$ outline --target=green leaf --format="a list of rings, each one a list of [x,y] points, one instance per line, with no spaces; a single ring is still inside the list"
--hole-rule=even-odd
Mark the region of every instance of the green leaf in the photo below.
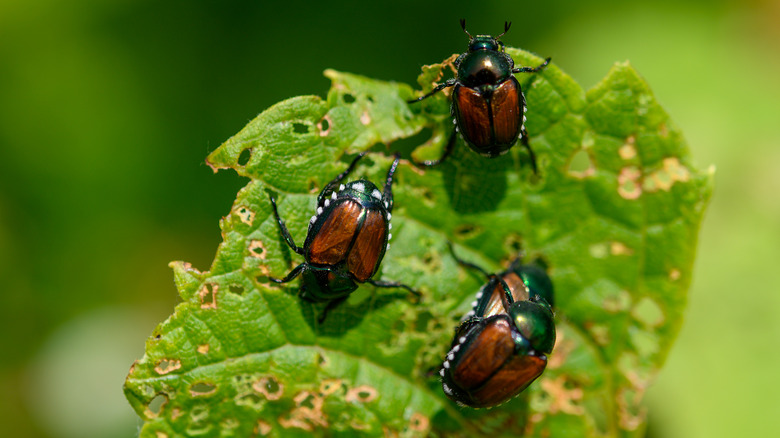
[[[324,307],[298,299],[298,280],[281,286],[269,282],[268,276],[280,278],[302,261],[282,240],[267,197],[270,190],[278,197],[280,212],[296,242],[302,244],[318,193],[359,151],[372,150],[353,174],[382,182],[397,140],[430,136],[414,154],[439,153],[452,128],[446,92],[410,106],[404,102],[417,94],[410,87],[327,70],[333,83],[326,100],[311,95],[289,99],[266,110],[207,158],[213,169],[231,168],[250,179],[221,223],[224,240],[209,271],[201,272],[184,262],[171,263],[182,302],[148,339],[145,356],[133,365],[125,383],[125,395],[144,422],[141,437],[215,436],[477,436],[642,436],[646,412],[641,402],[645,389],[661,367],[682,322],[700,222],[711,191],[712,175],[694,168],[684,139],[638,74],[627,64],[616,64],[603,81],[587,92],[553,64],[541,73],[518,75],[529,103],[527,129],[539,163],[539,176],[533,176],[521,146],[496,160],[478,157],[459,140],[452,157],[439,167],[422,171],[403,161],[396,174],[392,245],[376,278],[404,282],[423,293],[419,303],[402,290],[360,287],[320,325],[315,320]],[[486,411],[458,407],[444,396],[436,374],[457,324],[484,279],[459,267],[445,246],[449,239],[462,257],[497,272],[521,251],[545,261],[556,288],[558,340],[544,375],[513,401]],[[419,82],[426,91],[450,69],[446,63],[426,67]],[[519,65],[537,65],[543,60],[524,51],[506,49]]]

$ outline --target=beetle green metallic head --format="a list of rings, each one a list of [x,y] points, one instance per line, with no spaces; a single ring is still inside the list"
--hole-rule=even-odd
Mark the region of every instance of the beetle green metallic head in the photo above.
[[[462,28],[469,38],[468,52],[472,52],[480,50],[487,50],[496,51],[504,45],[499,40],[509,29],[511,26],[511,22],[505,22],[505,29],[503,33],[495,37],[488,35],[480,35],[472,36],[466,29],[465,19],[461,19],[460,22]]]
[[[531,264],[523,265],[516,269],[516,271],[522,279],[528,289],[530,296],[537,295],[545,300],[549,306],[554,307],[554,291],[552,282],[545,270],[541,267],[533,263]]]

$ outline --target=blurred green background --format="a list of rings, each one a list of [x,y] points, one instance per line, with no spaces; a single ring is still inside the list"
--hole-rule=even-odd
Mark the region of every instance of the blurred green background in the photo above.
[[[702,229],[687,321],[662,373],[646,395],[651,437],[689,437],[780,436],[780,277],[775,270],[780,257],[780,7],[779,1],[623,1],[467,2],[314,2],[95,0],[1,0],[0,7],[0,269],[3,302],[0,306],[0,419],[6,437],[135,437],[139,422],[122,395],[122,382],[133,360],[142,357],[145,339],[178,301],[168,261],[185,260],[207,270],[221,238],[218,224],[244,181],[229,171],[214,175],[204,163],[205,156],[263,109],[287,97],[325,93],[330,83],[320,73],[329,67],[378,78],[414,83],[420,67],[466,49],[458,18],[467,17],[471,33],[498,33],[506,19],[515,24],[503,41],[549,57],[588,89],[617,61],[631,60],[686,135],[700,168],[716,165],[716,190]]]

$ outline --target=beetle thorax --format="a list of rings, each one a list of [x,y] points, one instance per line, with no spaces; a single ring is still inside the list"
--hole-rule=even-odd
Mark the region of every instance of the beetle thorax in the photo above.
[[[498,85],[511,75],[511,68],[506,58],[503,53],[491,50],[478,50],[465,55],[458,67],[458,79],[462,84],[471,88],[475,88],[484,85]]]

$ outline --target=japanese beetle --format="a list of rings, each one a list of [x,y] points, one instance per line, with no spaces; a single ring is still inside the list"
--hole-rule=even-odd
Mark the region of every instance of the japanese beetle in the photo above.
[[[498,40],[510,29],[511,22],[505,22],[505,31],[496,37],[485,35],[471,36],[466,29],[465,19],[460,19],[460,25],[469,38],[468,51],[460,55],[453,63],[458,72],[456,78],[449,79],[421,97],[407,102],[412,103],[421,101],[448,87],[454,87],[452,94],[451,114],[454,118],[453,122],[468,146],[475,152],[485,157],[492,158],[505,154],[519,139],[529,153],[534,173],[537,169],[535,156],[529,144],[525,126],[526,101],[520,85],[513,73],[534,73],[540,71],[547,66],[550,61],[549,57],[537,67],[525,67],[515,68],[513,59],[506,53],[504,43]],[[454,144],[454,134],[439,159],[416,164],[431,166],[441,163],[451,152]]]
[[[544,270],[535,265],[523,265],[516,259],[507,271],[496,274],[489,274],[475,265],[456,258],[464,266],[477,269],[489,278],[489,282],[480,289],[470,311],[457,329],[450,349],[440,369],[443,391],[451,399],[460,405],[476,408],[489,408],[502,404],[519,394],[541,375],[547,365],[547,355],[551,353],[555,343],[556,335],[552,309],[549,303],[553,296],[552,283]]]
[[[393,203],[392,182],[399,160],[397,154],[388,172],[383,193],[370,181],[361,179],[344,184],[340,183],[354,168],[358,161],[364,156],[365,152],[354,159],[347,169],[327,184],[318,197],[316,212],[309,222],[308,231],[303,247],[297,247],[280,215],[274,197],[269,195],[275,216],[282,236],[291,249],[304,257],[305,261],[297,266],[282,279],[269,278],[276,283],[286,283],[302,275],[301,298],[311,302],[329,302],[318,321],[323,322],[329,311],[343,301],[358,288],[358,283],[368,283],[378,287],[401,287],[419,296],[416,291],[401,283],[373,280],[389,245]]]

